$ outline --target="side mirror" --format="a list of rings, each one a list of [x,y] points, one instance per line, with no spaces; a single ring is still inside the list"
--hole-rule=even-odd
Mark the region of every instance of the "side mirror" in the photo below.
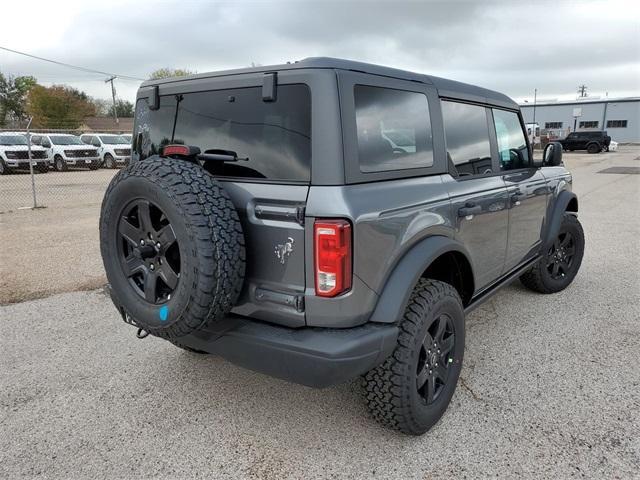
[[[563,151],[562,144],[558,142],[550,142],[545,148],[543,154],[543,165],[552,166],[558,166],[562,164],[562,153]]]

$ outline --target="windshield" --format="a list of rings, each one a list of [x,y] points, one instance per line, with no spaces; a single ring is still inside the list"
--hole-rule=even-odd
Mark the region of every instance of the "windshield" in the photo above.
[[[51,142],[56,145],[83,145],[83,143],[78,137],[72,136],[49,136]]]
[[[21,135],[0,135],[0,145],[27,145],[27,140],[25,136]]]
[[[104,144],[111,144],[109,145],[118,144],[128,144],[129,142],[121,136],[119,135],[111,135],[109,136],[99,136],[99,137]]]

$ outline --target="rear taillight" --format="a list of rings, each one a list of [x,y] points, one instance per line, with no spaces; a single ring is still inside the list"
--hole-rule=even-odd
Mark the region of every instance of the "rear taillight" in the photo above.
[[[175,144],[171,144],[165,146],[162,151],[164,156],[177,155],[187,156],[190,154],[190,150],[188,146],[184,145]]]
[[[352,269],[351,226],[347,220],[316,220],[314,227],[314,266],[316,295],[326,297],[334,297],[350,289],[352,284]]]

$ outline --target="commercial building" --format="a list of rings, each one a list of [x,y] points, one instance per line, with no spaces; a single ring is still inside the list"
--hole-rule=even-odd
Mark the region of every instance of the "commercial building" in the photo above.
[[[586,99],[573,101],[540,102],[535,105],[535,123],[534,119],[534,105],[530,103],[520,104],[524,119],[527,124],[536,123],[542,132],[551,131],[562,137],[573,131],[598,130],[606,130],[613,140],[620,143],[640,143],[640,97],[622,98]]]

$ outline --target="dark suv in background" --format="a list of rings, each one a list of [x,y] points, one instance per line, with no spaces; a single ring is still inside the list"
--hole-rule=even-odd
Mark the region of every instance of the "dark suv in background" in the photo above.
[[[465,315],[515,278],[536,292],[551,293],[567,288],[577,274],[583,255],[584,239],[570,173],[561,165],[562,147],[555,142],[546,147],[543,161],[533,159],[518,104],[500,93],[446,79],[362,63],[326,58],[313,58],[290,64],[204,74],[144,82],[137,93],[132,163],[115,176],[104,197],[100,222],[101,250],[113,301],[125,321],[138,329],[138,336],[154,335],[192,352],[217,354],[244,367],[314,387],[323,387],[361,376],[366,401],[374,417],[384,424],[410,434],[423,434],[442,416],[454,393],[462,365],[465,340]]]
[[[607,152],[611,141],[611,137],[607,135],[607,131],[581,131],[569,133],[566,138],[558,141],[562,146],[564,150],[572,151],[577,150],[587,150],[588,153],[598,153],[604,150]]]

